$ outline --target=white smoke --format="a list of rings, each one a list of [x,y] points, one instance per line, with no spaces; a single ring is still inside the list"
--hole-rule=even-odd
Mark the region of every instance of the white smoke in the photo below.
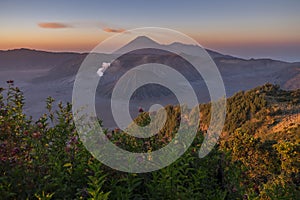
[[[101,78],[104,74],[104,71],[109,67],[111,63],[109,63],[103,62],[102,65],[102,67],[98,69],[97,73]]]

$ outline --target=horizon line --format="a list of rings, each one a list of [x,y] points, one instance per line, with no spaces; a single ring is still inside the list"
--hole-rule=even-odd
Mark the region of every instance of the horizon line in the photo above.
[[[71,51],[65,50],[58,50],[42,49],[27,47],[21,47],[19,48],[14,48],[0,49],[0,51],[4,52],[21,50],[25,50],[42,52],[51,53],[65,53],[82,54],[88,54],[92,52],[86,51],[75,51],[69,50]],[[246,58],[242,56],[238,56],[229,54],[225,54],[217,50],[212,49],[204,47],[203,48],[207,51],[211,51],[215,53],[218,53],[224,56],[230,56],[236,59],[247,60],[269,60],[282,62],[289,63],[299,63],[300,61],[300,60],[294,61],[283,60],[276,58],[277,59],[266,57],[254,57]],[[106,53],[101,53],[104,54]]]

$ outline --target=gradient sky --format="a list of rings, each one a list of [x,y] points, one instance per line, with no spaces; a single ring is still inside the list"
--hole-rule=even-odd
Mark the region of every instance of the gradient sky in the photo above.
[[[182,32],[194,38],[203,46],[224,53],[246,58],[259,58],[263,57],[291,61],[300,61],[300,0],[280,0],[226,1],[198,1],[155,0],[149,1],[145,0],[75,1],[52,0],[47,2],[43,1],[32,1],[0,0],[0,49],[29,48],[56,51],[70,51],[87,52],[95,47],[100,42],[119,31],[141,27],[149,26],[169,28]]]

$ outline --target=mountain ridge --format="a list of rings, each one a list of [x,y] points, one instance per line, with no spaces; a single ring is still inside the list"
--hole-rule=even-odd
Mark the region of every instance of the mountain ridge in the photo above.
[[[64,102],[71,101],[73,85],[77,72],[88,53],[48,52],[44,51],[25,49],[20,50],[0,51],[0,87],[5,85],[7,80],[15,80],[17,85],[24,89],[26,97],[30,105],[30,114],[37,117],[44,107],[44,101],[49,95]],[[247,90],[267,83],[278,84],[284,89],[291,90],[300,88],[300,62],[290,63],[268,59],[245,59],[224,55],[217,52],[212,57],[222,77],[226,91],[226,95],[229,97],[241,90]],[[129,56],[120,56],[118,61],[111,63],[110,67],[104,72],[104,75],[98,83],[103,85],[97,89],[97,97],[100,102],[96,110],[100,112],[104,110],[106,114],[110,104],[106,105],[112,90],[118,79],[125,72],[136,66],[147,63],[160,63],[172,67],[177,70],[189,80],[197,95],[199,102],[204,103],[210,101],[205,82],[198,73],[191,70],[191,66],[179,56],[169,54],[166,56],[160,53],[156,50],[152,55],[146,55],[152,49],[147,49],[147,53],[145,50],[131,52]],[[164,105],[174,103],[171,92],[154,86],[149,88],[141,88],[135,95],[137,101],[132,107],[133,111],[138,110],[134,107],[146,104],[159,101]],[[93,54],[91,56],[98,56],[102,57],[103,62],[111,62],[112,56],[105,54]],[[95,63],[90,70],[96,73],[103,63]],[[215,52],[207,51],[211,55]],[[179,45],[175,43],[169,45]]]
[[[226,57],[244,60],[248,61],[255,60],[261,60],[261,61],[265,60],[274,61],[278,61],[286,63],[300,63],[300,61],[295,62],[291,62],[283,61],[278,59],[264,58],[252,58],[248,59],[221,53],[218,51],[196,45],[180,43],[181,42],[175,42],[168,44],[161,44],[151,38],[150,38],[146,36],[138,36],[114,52],[117,54],[125,48],[132,44],[141,43],[140,47],[144,44],[150,44],[159,48],[159,46],[164,46],[168,47],[177,46],[181,47],[198,48],[202,48],[206,50],[210,56],[214,57],[214,55],[220,57]],[[51,51],[35,49],[27,48],[20,48],[18,49],[17,49],[0,50],[0,55],[3,53],[12,53],[16,52],[17,53],[21,52],[25,52],[53,54],[60,54],[87,55],[88,53],[89,52],[85,52],[79,53],[81,52],[63,51]]]

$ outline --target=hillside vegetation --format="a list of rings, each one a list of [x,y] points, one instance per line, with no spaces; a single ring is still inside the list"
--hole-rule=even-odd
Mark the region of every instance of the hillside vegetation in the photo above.
[[[198,153],[209,123],[210,115],[210,104],[200,105],[201,119],[198,133],[193,143],[181,158],[169,166],[151,173],[133,174],[116,171],[104,165],[95,159],[91,155],[84,147],[77,135],[71,112],[71,105],[58,102],[58,111],[51,108],[56,101],[50,97],[45,101],[48,112],[35,122],[23,113],[24,101],[23,93],[14,85],[13,81],[8,81],[8,88],[0,88],[0,194],[2,199],[135,199],[300,199],[300,161],[299,126],[300,90],[292,91],[285,91],[274,85],[267,84],[245,92],[241,91],[227,100],[227,116],[222,135],[217,145],[205,158],[199,159]],[[117,129],[113,131],[105,131],[108,138],[118,146],[133,152],[148,152],[149,156],[144,159],[151,159],[151,151],[158,149],[170,142],[175,135],[180,117],[180,108],[170,105],[165,108],[169,116],[166,124],[159,134],[148,139],[139,139],[131,137]],[[135,122],[141,125],[149,124],[149,113],[142,112]]]

